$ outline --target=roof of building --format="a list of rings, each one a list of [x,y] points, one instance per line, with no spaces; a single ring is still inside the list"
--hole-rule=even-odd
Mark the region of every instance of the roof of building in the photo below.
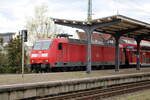
[[[108,40],[112,38],[113,37],[109,34],[105,34],[97,32],[93,32],[92,36],[92,40],[95,41],[99,41]],[[87,36],[85,32],[83,32],[77,31],[77,34],[80,40],[87,40]]]
[[[14,33],[16,32],[7,32],[5,33],[0,33],[0,36],[12,35],[16,34]]]

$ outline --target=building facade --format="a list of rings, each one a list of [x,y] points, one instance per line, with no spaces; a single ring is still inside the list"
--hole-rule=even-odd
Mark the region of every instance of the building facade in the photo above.
[[[8,44],[10,41],[11,40],[14,38],[15,34],[16,33],[10,32],[6,33],[0,33],[0,39],[2,43],[4,46]]]

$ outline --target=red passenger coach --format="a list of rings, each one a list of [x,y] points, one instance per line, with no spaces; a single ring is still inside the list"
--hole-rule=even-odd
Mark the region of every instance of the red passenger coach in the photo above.
[[[74,39],[64,38],[56,38],[52,39],[45,39],[36,41],[35,43],[32,51],[30,57],[31,70],[39,71],[43,70],[45,71],[49,71],[49,69],[58,68],[66,68],[64,67],[70,68],[74,68],[78,67],[82,68],[87,65],[86,62],[86,58],[87,52],[86,54],[87,43],[86,41]],[[96,44],[92,43],[91,51],[92,65],[93,66],[115,65],[115,48],[113,43],[111,44]],[[131,44],[121,44],[119,45],[120,49],[120,64],[122,65],[135,64],[136,62],[136,46]],[[150,63],[150,52],[149,52],[145,50],[141,52],[141,62],[143,62],[143,58],[144,56],[146,60],[145,63]]]
[[[123,44],[122,44],[125,51],[124,54],[125,52],[126,65],[136,65],[136,63],[137,57],[136,59],[137,53],[137,47],[136,43],[125,43]],[[141,65],[145,66],[149,66],[150,64],[150,45],[149,47],[150,44],[146,45],[142,44],[144,43],[142,41],[140,48],[140,61]]]

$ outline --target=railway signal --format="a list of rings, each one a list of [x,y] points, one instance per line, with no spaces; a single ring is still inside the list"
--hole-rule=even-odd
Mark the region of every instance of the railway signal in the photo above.
[[[27,42],[27,35],[28,31],[26,30],[21,30],[22,39],[24,39],[24,42]]]

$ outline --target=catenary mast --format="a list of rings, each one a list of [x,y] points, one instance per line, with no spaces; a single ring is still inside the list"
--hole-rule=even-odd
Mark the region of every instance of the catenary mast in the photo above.
[[[92,0],[88,0],[88,12],[87,19],[89,23],[92,19]]]
[[[88,29],[90,28],[88,26],[85,30],[84,29],[85,33],[87,33],[87,42],[88,40],[87,47],[87,60],[86,58],[87,62],[87,68],[86,73],[91,73],[91,48],[92,34],[92,30]],[[92,0],[88,0],[88,12],[87,19],[89,25],[92,20]]]

